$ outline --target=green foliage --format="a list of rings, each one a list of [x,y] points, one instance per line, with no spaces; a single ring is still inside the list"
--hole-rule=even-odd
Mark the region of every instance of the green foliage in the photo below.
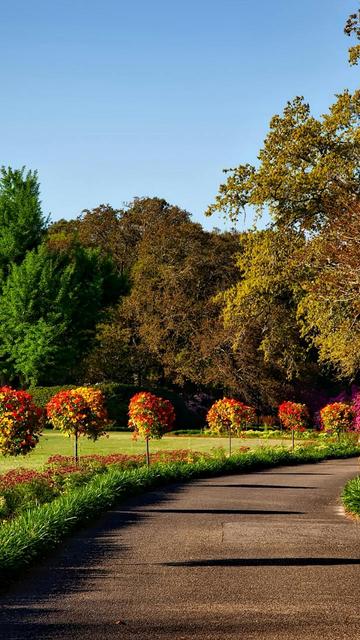
[[[304,295],[298,306],[297,314],[302,336],[317,348],[321,362],[332,367],[340,376],[351,380],[355,378],[360,370],[360,324],[358,320],[360,312],[359,288],[360,284],[359,262],[360,258],[360,202],[354,202],[351,206],[347,207],[326,225],[322,233],[308,243],[307,253],[313,264],[313,276],[303,283]]]
[[[235,271],[234,256],[237,246],[237,233],[222,234],[205,232],[198,224],[191,221],[188,213],[157,198],[136,199],[121,219],[122,232],[127,234],[133,260],[130,273],[131,292],[98,328],[96,343],[85,364],[84,378],[92,382],[111,379],[124,382],[131,377],[139,383],[184,384],[189,381],[202,385],[209,366],[209,349],[201,342],[210,334],[209,322],[214,312],[211,301],[214,294],[228,286]]]
[[[39,478],[26,483],[21,483],[4,489],[0,488],[0,501],[2,498],[2,515],[0,514],[0,522],[3,517],[14,516],[24,511],[41,505],[51,501],[58,496],[59,492],[58,488],[55,484],[51,484],[44,479]]]
[[[188,409],[183,399],[180,394],[166,388],[156,388],[148,385],[144,385],[140,387],[136,385],[113,383],[109,382],[96,385],[96,388],[101,390],[105,398],[105,403],[110,421],[114,423],[113,430],[127,431],[129,402],[132,396],[141,391],[147,391],[159,395],[168,400],[173,404],[176,414],[176,425],[183,427],[184,425],[195,426],[199,426],[200,419],[195,413]],[[31,393],[35,403],[41,407],[45,407],[52,397],[60,391],[72,389],[73,385],[63,385],[65,386],[35,387],[31,387]],[[112,430],[110,427],[106,430]]]
[[[0,303],[0,352],[2,359],[0,366],[4,375],[12,379],[19,378],[22,384],[34,385],[43,380],[61,381],[73,377],[77,366],[84,353],[89,349],[89,343],[108,297],[107,289],[108,281],[112,276],[108,263],[103,261],[97,250],[86,250],[79,247],[68,253],[55,253],[42,244],[38,249],[28,252],[20,265],[12,264],[10,273],[4,285]]]
[[[32,509],[0,527],[0,575],[2,584],[17,575],[27,567],[55,547],[68,535],[80,526],[93,519],[105,510],[110,508],[120,500],[171,482],[186,482],[199,477],[205,477],[263,469],[278,465],[314,462],[332,458],[344,458],[359,455],[359,447],[344,444],[314,447],[296,447],[294,451],[281,447],[273,448],[262,448],[255,451],[233,455],[229,459],[222,455],[199,461],[193,464],[179,463],[154,465],[148,469],[143,468],[131,471],[120,471],[113,469],[107,473],[96,476],[85,486],[66,493],[48,504]]]
[[[238,259],[238,278],[231,288],[216,297],[222,308],[223,319],[232,356],[236,361],[240,375],[238,388],[247,402],[261,409],[265,406],[269,409],[278,405],[281,398],[294,396],[296,381],[300,379],[303,385],[314,382],[318,373],[314,352],[309,352],[307,343],[302,337],[297,318],[297,308],[304,294],[303,282],[307,280],[309,270],[305,264],[300,264],[305,244],[304,234],[290,230],[279,230],[271,228],[263,231],[249,231],[241,235]]]
[[[347,512],[356,516],[360,518],[360,477],[356,477],[348,482],[345,486],[342,493],[342,501]]]
[[[346,23],[344,30],[347,36],[355,36],[355,39],[360,40],[360,9],[357,12],[350,15]],[[360,58],[360,44],[355,44],[349,48],[349,59],[350,65],[357,65]]]
[[[198,436],[202,435],[203,431],[200,429],[175,429],[177,430],[172,430],[169,435],[174,436],[186,436],[193,435]]]
[[[29,171],[25,174],[25,168],[18,170],[2,167],[0,171],[0,272],[6,275],[9,265],[14,262],[19,263],[25,256],[26,252],[35,248],[41,243],[46,228],[47,222],[42,214],[39,196],[39,186],[36,172]]]
[[[234,219],[249,205],[255,207],[259,214],[267,207],[276,225],[297,229],[318,230],[329,217],[329,213],[342,202],[360,194],[359,178],[360,164],[359,131],[360,103],[360,90],[351,94],[348,90],[339,95],[327,114],[318,119],[311,115],[310,108],[301,97],[297,97],[286,105],[282,115],[276,115],[271,119],[269,132],[259,153],[259,165],[256,169],[248,165],[242,165],[231,171],[228,180],[221,186],[215,202],[208,210],[208,215],[215,211],[222,211]]]

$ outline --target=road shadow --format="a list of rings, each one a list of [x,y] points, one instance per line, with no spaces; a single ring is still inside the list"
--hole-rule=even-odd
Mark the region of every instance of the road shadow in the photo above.
[[[204,487],[209,488],[213,487],[218,488],[237,488],[264,489],[262,488],[269,489],[280,489],[313,490],[319,487],[311,486],[297,486],[285,485],[263,484],[212,484],[214,483],[205,484],[197,484],[196,487]]]
[[[306,513],[301,511],[269,510],[247,509],[233,509],[229,510],[225,509],[171,509],[155,508],[153,509],[143,509],[138,513],[153,513],[186,514],[195,514],[202,515],[206,514],[211,515],[280,515],[303,515]]]
[[[215,559],[193,560],[178,562],[162,563],[161,566],[176,567],[261,567],[265,566],[276,567],[276,566],[283,567],[290,566],[294,567],[309,566],[328,566],[351,565],[360,565],[360,559],[356,558],[336,558],[321,557],[317,558],[309,557],[293,558],[233,558]]]
[[[332,476],[335,474],[328,473],[308,472],[275,472],[267,470],[267,473],[272,476],[324,476]]]

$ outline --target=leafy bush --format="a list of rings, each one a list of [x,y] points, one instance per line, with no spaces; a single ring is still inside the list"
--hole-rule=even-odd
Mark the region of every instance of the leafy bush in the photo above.
[[[231,433],[239,435],[245,428],[249,427],[256,422],[256,414],[254,409],[235,399],[229,398],[224,398],[214,403],[207,414],[207,421],[211,432],[215,434]]]
[[[305,404],[286,401],[279,406],[278,413],[280,421],[284,429],[292,431],[305,431],[309,426],[310,418],[308,410]]]
[[[129,427],[134,433],[134,437],[141,436],[147,439],[151,438],[160,439],[167,432],[171,430],[175,421],[175,413],[171,402],[148,392],[140,392],[131,398],[129,406]]]
[[[342,499],[345,509],[350,513],[360,518],[360,477],[357,477],[350,480],[345,486],[342,493]]]
[[[354,429],[356,432],[360,432],[360,391],[358,390],[357,390],[354,395],[352,401],[352,405],[354,412]]]
[[[177,430],[172,430],[169,434],[169,435],[174,436],[190,436],[194,435],[195,436],[199,436],[203,435],[203,430],[199,429],[175,429]]]
[[[55,428],[67,435],[85,435],[94,441],[104,434],[104,430],[108,422],[107,414],[104,404],[104,399],[101,391],[90,387],[80,387],[78,388],[59,392],[50,400],[46,406],[47,416]]]
[[[320,412],[320,416],[322,428],[329,433],[335,433],[339,438],[341,434],[354,430],[354,423],[355,413],[353,408],[349,404],[341,402],[337,402],[326,405]]]
[[[55,395],[61,391],[69,390],[75,387],[72,385],[61,385],[63,386],[39,387],[31,387],[29,390],[35,404],[39,407],[45,409],[47,404]]]
[[[17,391],[9,387],[0,387],[0,454],[15,456],[20,455],[25,455],[31,451],[38,443],[43,421],[43,411],[35,405],[31,395],[24,391]]]
[[[101,390],[105,399],[105,404],[111,424],[107,428],[107,430],[120,430],[127,431],[128,427],[128,408],[131,397],[141,391],[148,391],[155,394],[159,394],[164,398],[170,401],[174,407],[176,415],[175,426],[180,429],[187,425],[191,428],[196,427],[202,427],[202,420],[197,416],[195,412],[188,408],[183,399],[179,394],[166,388],[156,388],[146,385],[139,387],[135,385],[130,385],[109,382],[95,385],[95,388]],[[52,397],[60,391],[73,389],[73,385],[63,385],[65,386],[43,387],[34,387],[30,391],[33,396],[35,404],[40,407],[45,407]]]

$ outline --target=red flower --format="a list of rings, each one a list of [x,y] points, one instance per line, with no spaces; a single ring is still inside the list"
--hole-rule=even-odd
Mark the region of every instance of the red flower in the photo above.
[[[279,418],[284,428],[293,431],[304,431],[309,427],[310,418],[308,410],[305,404],[286,401],[279,406],[278,412]]]

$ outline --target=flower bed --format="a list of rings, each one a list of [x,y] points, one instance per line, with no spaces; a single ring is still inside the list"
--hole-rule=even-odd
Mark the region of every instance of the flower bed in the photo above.
[[[56,455],[50,457],[42,471],[21,468],[11,470],[4,474],[0,475],[0,520],[8,519],[17,515],[26,509],[50,502],[61,494],[74,488],[84,485],[92,479],[95,475],[105,473],[112,468],[120,470],[127,470],[140,468],[146,464],[145,454],[141,455],[114,454],[106,455],[94,455],[83,456],[78,464],[74,464],[73,458],[69,456]],[[151,464],[168,463],[195,463],[201,460],[211,459],[212,455],[184,449],[180,450],[163,451],[151,454]]]

